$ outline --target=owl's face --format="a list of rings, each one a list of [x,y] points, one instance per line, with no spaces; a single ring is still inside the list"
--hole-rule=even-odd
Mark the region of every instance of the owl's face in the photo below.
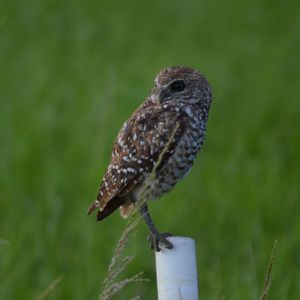
[[[171,67],[163,70],[159,73],[155,79],[155,84],[151,94],[151,100],[156,101],[160,103],[164,103],[168,101],[180,101],[190,103],[203,103],[209,104],[212,98],[211,91],[209,84],[203,75],[202,75],[196,70],[191,68],[183,67]]]

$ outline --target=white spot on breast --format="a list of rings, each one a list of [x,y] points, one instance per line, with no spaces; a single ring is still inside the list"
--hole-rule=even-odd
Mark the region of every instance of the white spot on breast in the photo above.
[[[185,106],[185,111],[191,118],[192,116],[193,115],[191,110],[189,106],[188,106],[186,108]]]
[[[195,141],[192,141],[192,145],[193,147],[197,147],[198,145],[199,144]]]

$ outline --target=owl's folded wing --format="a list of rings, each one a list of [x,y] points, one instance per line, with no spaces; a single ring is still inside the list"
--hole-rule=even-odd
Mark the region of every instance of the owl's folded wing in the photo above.
[[[173,152],[184,131],[187,120],[176,110],[171,110],[166,107],[145,103],[137,109],[137,110],[123,126],[118,135],[113,148],[111,161],[101,183],[96,201],[90,205],[88,212],[89,214],[98,208],[104,217],[109,214],[124,203],[126,197],[134,188],[142,183],[152,171],[156,172],[163,167]]]

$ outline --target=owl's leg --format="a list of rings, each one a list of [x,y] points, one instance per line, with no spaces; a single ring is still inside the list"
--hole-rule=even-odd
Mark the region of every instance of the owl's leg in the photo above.
[[[147,205],[145,205],[139,209],[139,211],[141,215],[142,216],[151,232],[148,238],[149,244],[150,242],[151,249],[156,251],[160,251],[159,243],[163,244],[167,249],[172,249],[174,245],[165,238],[172,235],[168,233],[160,233],[156,228],[149,213]]]

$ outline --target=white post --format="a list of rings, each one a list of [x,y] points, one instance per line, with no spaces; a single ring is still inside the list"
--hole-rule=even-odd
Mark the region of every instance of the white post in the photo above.
[[[173,244],[174,248],[170,250],[162,247],[161,251],[156,253],[156,269],[158,293],[158,300],[198,300],[198,288],[197,271],[195,249],[195,245],[194,240],[188,237],[168,237],[167,239]]]

